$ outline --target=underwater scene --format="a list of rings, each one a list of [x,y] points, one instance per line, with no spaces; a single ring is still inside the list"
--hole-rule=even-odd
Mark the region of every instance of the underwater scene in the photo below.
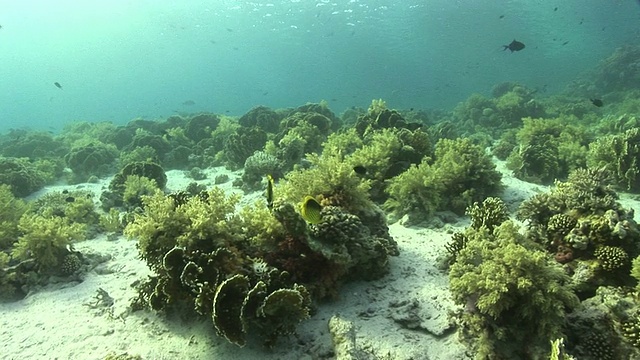
[[[131,360],[170,359],[442,360],[599,360],[640,359],[640,195],[640,0],[507,0],[450,0],[280,0],[264,3],[232,0],[134,1],[27,0],[0,3],[0,256],[0,358]]]

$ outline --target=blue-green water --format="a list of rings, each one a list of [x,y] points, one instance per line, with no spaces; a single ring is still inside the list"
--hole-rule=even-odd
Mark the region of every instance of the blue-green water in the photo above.
[[[590,69],[621,45],[640,42],[640,6],[633,0],[513,0],[400,0],[396,1],[368,0],[304,0],[257,2],[223,0],[218,1],[44,0],[1,1],[0,13],[0,131],[17,127],[57,130],[69,122],[81,120],[125,123],[134,117],[159,118],[182,112],[207,111],[239,115],[260,104],[276,108],[326,100],[337,114],[350,106],[367,106],[373,98],[383,98],[393,108],[450,109],[474,92],[487,93],[497,82],[514,81],[549,92],[558,92],[571,80]],[[513,53],[501,49],[515,38],[527,44],[525,50]]]

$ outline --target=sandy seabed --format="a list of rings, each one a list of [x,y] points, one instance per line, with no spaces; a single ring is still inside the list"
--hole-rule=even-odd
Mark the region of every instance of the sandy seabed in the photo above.
[[[83,276],[83,281],[53,283],[16,302],[0,304],[0,359],[103,359],[108,354],[140,355],[143,359],[319,359],[350,358],[334,348],[328,324],[331,318],[342,320],[348,329],[340,337],[359,359],[469,359],[471,355],[458,340],[455,328],[448,315],[456,309],[448,292],[447,274],[438,268],[439,259],[445,254],[444,245],[449,241],[451,232],[468,226],[468,220],[462,218],[456,223],[446,225],[438,229],[406,227],[399,222],[390,225],[390,233],[398,243],[401,255],[390,258],[390,273],[381,279],[369,282],[353,282],[343,285],[338,300],[321,303],[312,317],[299,325],[296,334],[280,338],[274,349],[266,349],[257,338],[251,338],[245,347],[240,348],[217,336],[210,319],[186,319],[176,315],[166,316],[149,311],[129,312],[128,307],[136,292],[132,285],[152,274],[145,263],[137,257],[136,241],[121,237],[113,240],[104,235],[75,244],[75,249],[85,254],[95,254],[108,259]],[[547,188],[517,180],[498,162],[506,188],[502,196],[512,212],[521,201]],[[51,186],[34,195],[40,196],[48,191],[82,188],[93,191],[97,198],[110,179],[100,183],[69,186]],[[184,189],[190,181],[181,171],[168,171],[168,191]],[[216,168],[207,170],[208,180],[225,172],[233,179],[241,174]],[[623,194],[620,201],[625,207],[639,209],[640,202]],[[263,194],[257,192],[243,197],[242,203],[251,203]],[[235,193],[230,181],[220,186],[226,191]],[[108,297],[97,297],[101,289]]]

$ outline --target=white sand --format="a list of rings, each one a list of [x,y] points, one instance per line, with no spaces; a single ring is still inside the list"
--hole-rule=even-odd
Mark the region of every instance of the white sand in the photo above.
[[[447,275],[436,268],[438,257],[444,254],[444,244],[449,241],[451,231],[467,224],[463,218],[460,223],[439,229],[407,228],[398,223],[390,226],[391,235],[398,241],[400,256],[390,258],[391,273],[378,281],[348,283],[343,286],[339,300],[319,304],[317,313],[299,326],[296,335],[281,338],[274,349],[265,349],[258,339],[252,339],[246,347],[240,348],[217,336],[209,319],[182,319],[178,316],[166,316],[148,311],[128,312],[127,308],[136,291],[131,285],[151,274],[144,262],[138,259],[135,241],[122,238],[112,241],[103,236],[76,244],[75,248],[81,252],[108,255],[110,259],[86,275],[83,282],[52,284],[15,303],[0,304],[0,357],[4,359],[103,359],[109,352],[136,354],[145,359],[326,359],[335,358],[327,323],[333,315],[350,322],[355,330],[354,347],[359,359],[466,359],[465,349],[457,340],[455,329],[449,325],[448,312],[455,308],[448,293]],[[546,188],[516,180],[499,163],[506,189],[503,197],[513,211],[522,200]],[[168,190],[183,189],[190,181],[179,171],[169,171]],[[97,290],[102,288],[115,300],[113,307],[87,306],[96,302]],[[98,184],[88,184],[83,187],[98,194],[108,181]],[[625,195],[624,206],[640,209],[638,201]],[[209,185],[216,174],[225,173],[224,168],[208,169]],[[231,182],[239,173],[228,173],[231,180],[221,186],[227,191],[232,191]],[[72,189],[79,186],[53,186],[45,191],[59,191],[65,188]],[[257,192],[244,200],[251,202],[263,195]]]

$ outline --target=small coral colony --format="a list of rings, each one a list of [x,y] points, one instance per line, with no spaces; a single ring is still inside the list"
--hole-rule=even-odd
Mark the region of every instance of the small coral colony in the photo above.
[[[136,119],[119,126],[106,122],[69,124],[60,134],[15,129],[1,136],[0,182],[0,295],[4,301],[17,301],[53,279],[80,279],[96,262],[95,256],[74,250],[74,243],[105,233],[116,239],[121,233],[137,243],[140,258],[148,265],[153,275],[140,280],[130,310],[179,311],[210,319],[218,335],[242,347],[252,333],[274,347],[278,337],[293,333],[299,323],[309,317],[319,300],[336,298],[343,283],[354,280],[377,280],[389,272],[389,258],[400,253],[386,223],[403,218],[405,225],[430,225],[444,213],[470,216],[470,226],[451,234],[442,265],[449,275],[451,296],[459,306],[453,317],[461,339],[478,359],[569,358],[571,354],[583,359],[620,359],[640,356],[640,310],[637,285],[640,278],[640,234],[632,210],[619,203],[619,192],[640,192],[640,47],[625,47],[617,50],[586,77],[572,82],[562,94],[549,96],[516,83],[497,84],[489,98],[475,93],[451,112],[389,109],[383,100],[374,100],[368,109],[351,108],[337,117],[324,102],[283,109],[255,107],[239,118],[207,113],[151,121]],[[504,188],[493,157],[503,161],[516,178],[551,187],[519,203],[514,216],[500,197]],[[216,177],[215,185],[231,181],[236,189],[265,192],[255,203],[241,202],[241,195],[195,182],[207,178],[204,169],[218,166],[242,171],[241,178]],[[99,195],[77,186],[28,201],[22,199],[45,186],[63,180],[71,184],[94,183],[116,174]],[[180,192],[165,192],[167,169],[181,169],[195,181]]]

